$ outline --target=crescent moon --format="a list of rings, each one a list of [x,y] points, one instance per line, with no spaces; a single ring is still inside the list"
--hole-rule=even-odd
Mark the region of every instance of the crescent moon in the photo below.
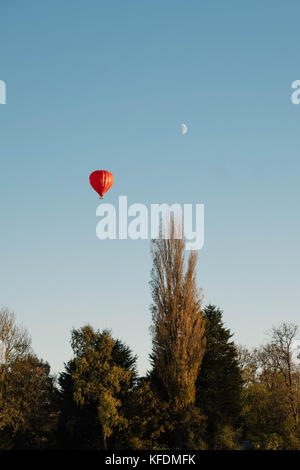
[[[187,133],[188,129],[188,127],[184,124],[180,125],[182,126],[182,135],[185,135]]]

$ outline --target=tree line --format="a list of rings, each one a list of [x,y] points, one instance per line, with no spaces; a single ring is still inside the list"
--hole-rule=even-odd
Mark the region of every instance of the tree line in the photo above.
[[[138,377],[136,365],[137,357],[125,343],[113,337],[109,330],[98,331],[89,325],[71,331],[72,357],[58,377],[51,375],[49,364],[38,358],[32,350],[30,337],[26,329],[18,325],[14,314],[6,308],[0,309],[0,449],[127,449],[178,450],[270,449],[275,450],[300,449],[300,369],[295,344],[298,326],[287,322],[270,329],[268,343],[251,350],[234,344],[231,331],[223,324],[223,312],[214,305],[203,306],[203,299],[196,282],[196,251],[185,257],[185,240],[172,238],[152,241],[153,268],[151,274],[152,306],[150,369],[144,377]]]

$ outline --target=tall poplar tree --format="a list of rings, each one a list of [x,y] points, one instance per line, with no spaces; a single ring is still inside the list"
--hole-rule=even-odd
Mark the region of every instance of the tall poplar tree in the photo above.
[[[186,262],[185,257],[185,242],[183,238],[175,238],[174,224],[169,239],[160,238],[152,241],[152,249],[153,267],[151,275],[151,283],[153,303],[151,307],[153,323],[151,328],[153,339],[153,348],[151,356],[154,370],[166,389],[169,399],[177,410],[183,409],[195,402],[195,384],[205,349],[205,340],[204,335],[205,323],[201,309],[201,295],[196,283],[196,267],[197,255],[196,251],[191,251]]]

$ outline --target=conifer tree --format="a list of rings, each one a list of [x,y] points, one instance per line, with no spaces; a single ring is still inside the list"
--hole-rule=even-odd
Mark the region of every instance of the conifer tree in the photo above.
[[[206,322],[205,331],[206,341],[206,349],[197,381],[197,398],[196,403],[207,417],[207,429],[209,446],[213,448],[218,440],[220,446],[220,433],[223,433],[222,429],[226,428],[228,433],[228,426],[236,426],[241,408],[242,378],[238,360],[238,351],[232,339],[231,331],[225,327],[222,320],[222,311],[213,305],[208,305],[203,311]]]

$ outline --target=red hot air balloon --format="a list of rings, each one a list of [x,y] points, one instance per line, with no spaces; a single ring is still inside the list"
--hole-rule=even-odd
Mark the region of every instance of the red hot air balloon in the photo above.
[[[113,174],[108,171],[102,170],[97,170],[90,174],[89,180],[90,178],[90,183],[94,190],[99,194],[101,200],[102,198],[103,200],[103,195],[108,191],[113,184],[114,181]]]

